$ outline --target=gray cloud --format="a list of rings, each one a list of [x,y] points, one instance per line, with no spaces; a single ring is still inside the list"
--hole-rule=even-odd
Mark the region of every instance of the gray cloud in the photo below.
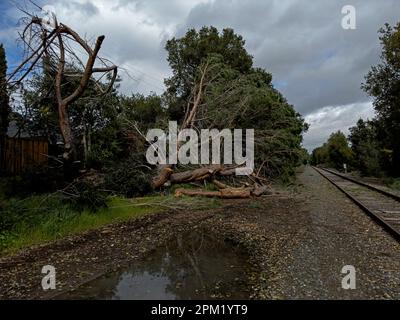
[[[364,76],[371,66],[379,62],[380,49],[377,31],[386,22],[393,24],[399,20],[400,7],[397,0],[378,1],[374,0],[323,0],[319,1],[293,0],[251,0],[247,1],[233,0],[121,0],[115,1],[95,0],[53,0],[59,19],[89,36],[107,35],[101,53],[129,70],[129,76],[122,72],[123,82],[122,90],[126,93],[138,91],[145,93],[152,91],[161,92],[163,88],[163,79],[170,74],[164,49],[165,41],[174,36],[182,36],[188,28],[213,25],[219,28],[230,27],[245,38],[248,51],[253,55],[255,65],[264,68],[273,74],[275,84],[300,113],[310,120],[324,110],[323,120],[315,122],[306,137],[305,144],[309,148],[323,142],[329,130],[337,130],[330,124],[334,123],[337,128],[345,128],[351,124],[348,119],[357,120],[360,106],[366,106],[369,99],[360,88]],[[357,13],[357,30],[343,30],[341,26],[341,7],[349,4],[354,5]],[[360,115],[371,117],[372,107]],[[337,110],[341,110],[341,116],[337,116]]]
[[[319,146],[329,138],[330,134],[339,130],[347,135],[350,127],[354,126],[358,119],[372,119],[374,116],[374,111],[371,102],[367,102],[365,103],[357,103],[341,106],[331,106],[322,108],[308,115],[305,119],[310,125],[310,129],[304,136],[304,145],[310,152],[315,148]]]
[[[321,1],[310,3],[303,1],[281,0],[283,1],[217,1],[196,6],[191,12],[185,24],[180,27],[179,34],[189,27],[199,27],[212,24],[221,28],[229,26],[234,28],[236,32],[243,35],[247,42],[247,48],[254,55],[256,65],[264,68],[273,73],[275,82],[291,103],[295,105],[299,112],[307,114],[326,105],[340,105],[369,100],[365,94],[359,89],[364,77],[371,65],[377,63],[380,51],[377,30],[386,22],[395,23],[400,11],[397,0],[381,1]],[[341,8],[346,4],[353,4],[357,11],[357,30],[344,30],[341,26]]]
[[[73,0],[72,1],[62,2],[61,4],[65,9],[73,11],[76,13],[80,14],[83,18],[87,19],[92,18],[98,14],[100,12],[97,6],[92,2],[88,0],[81,2]]]

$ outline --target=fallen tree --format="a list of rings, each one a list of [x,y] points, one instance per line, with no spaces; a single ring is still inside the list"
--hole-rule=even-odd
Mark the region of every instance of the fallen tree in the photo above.
[[[219,165],[215,165],[215,166],[204,167],[197,169],[189,171],[182,172],[176,173],[171,174],[170,179],[169,179],[171,183],[184,183],[196,181],[201,181],[209,178],[222,171],[223,167],[223,166]]]
[[[216,180],[216,176],[224,179],[235,176],[240,166],[236,165],[229,167],[219,164],[204,166],[191,170],[176,172],[176,166],[167,164],[158,165],[157,173],[153,179],[153,187],[156,189],[166,185],[207,181],[212,182],[220,191],[192,190],[186,190],[181,188],[176,191],[175,196],[193,196],[216,197],[230,199],[249,198],[253,196],[260,196],[267,192],[268,188],[264,185],[260,185],[260,180],[248,177],[240,178],[242,180],[247,178],[250,182],[241,182],[245,187],[236,188]],[[199,114],[203,118],[207,116],[207,103],[204,102],[204,94],[212,83],[221,76],[221,72],[214,72],[221,66],[212,59],[209,59],[199,67],[199,75],[197,82],[193,86],[191,97],[188,100],[184,118],[181,125],[180,132],[186,129],[194,129],[199,130],[200,123]],[[176,150],[177,154],[182,146],[182,142],[177,142]],[[229,88],[225,95],[232,94]],[[214,139],[220,139],[219,135],[215,138],[211,138],[210,143]],[[246,101],[246,97],[242,98]],[[143,136],[139,130],[137,131]]]
[[[194,86],[193,91],[193,100],[189,99],[187,106],[185,117],[182,125],[181,130],[192,128],[196,119],[196,115],[200,105],[203,93],[204,87],[207,86],[206,77],[207,73],[209,70],[209,64],[207,60],[207,63],[203,66],[200,69],[201,76],[200,77],[199,83]],[[158,188],[164,185],[169,179],[173,172],[173,165],[160,165],[158,169],[158,174],[154,177],[153,182],[154,188]],[[181,144],[177,144],[177,152],[179,149]]]
[[[267,186],[263,186],[255,185],[251,187],[247,187],[235,188],[224,185],[221,188],[221,183],[214,180],[213,183],[221,189],[217,191],[209,191],[201,189],[186,189],[180,188],[175,191],[175,197],[188,196],[200,196],[213,198],[215,197],[225,199],[242,199],[254,197],[258,197],[268,193],[269,191]]]
[[[250,198],[251,196],[251,190],[250,188],[242,189],[228,188],[226,189],[222,189],[218,191],[208,191],[200,189],[199,190],[181,189],[177,189],[175,193],[176,198],[177,197],[184,196],[197,196],[212,197],[216,197],[226,199],[237,199]]]
[[[194,184],[200,187],[202,182],[213,183],[219,191],[178,189],[176,196],[199,196],[229,198],[246,198],[260,196],[268,192],[270,179],[278,178],[289,179],[299,162],[301,150],[302,133],[308,128],[301,117],[272,84],[272,76],[264,70],[252,67],[251,57],[247,54],[241,37],[234,34],[232,30],[225,30],[220,35],[215,28],[204,28],[200,31],[190,30],[184,38],[170,40],[167,45],[168,59],[174,75],[166,81],[167,90],[163,96],[167,114],[166,121],[175,121],[179,126],[162,137],[173,146],[167,150],[160,144],[162,152],[155,148],[156,153],[163,156],[152,179],[153,189],[167,188],[173,184]],[[218,148],[225,153],[225,146],[233,142],[222,133],[226,129],[231,131],[239,128],[253,129],[252,138],[254,157],[254,173],[249,173],[245,176],[236,176],[237,169],[242,169],[243,162],[240,156],[231,161],[224,161],[225,165],[208,165],[208,163],[224,163],[215,161],[213,156],[209,157],[205,156],[202,166],[195,167],[194,163],[201,162],[191,159],[182,163],[194,166],[189,170],[176,163],[175,151],[182,154],[187,151],[193,152],[191,147],[186,148],[186,142],[176,138],[175,134],[190,138],[190,145],[197,145],[198,150],[202,149],[203,141],[199,144],[197,140],[192,144],[192,135],[185,136],[185,129],[193,129],[201,140],[203,131],[217,130],[222,134],[216,138],[211,134],[205,143],[220,139]],[[157,143],[159,139],[148,138],[138,131],[149,144]],[[161,128],[166,128],[168,123],[163,123]],[[173,156],[173,161],[163,161]],[[247,68],[242,68],[247,60]],[[135,128],[141,127],[137,124]]]

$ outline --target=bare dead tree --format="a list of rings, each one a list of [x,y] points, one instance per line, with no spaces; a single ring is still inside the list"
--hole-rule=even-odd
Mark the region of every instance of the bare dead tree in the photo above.
[[[74,139],[69,117],[69,109],[72,104],[82,97],[90,82],[94,82],[101,96],[112,90],[118,75],[118,67],[106,59],[99,57],[99,52],[105,39],[104,35],[99,36],[93,46],[73,29],[57,20],[56,14],[51,14],[51,19],[30,13],[26,9],[19,8],[27,15],[21,20],[24,27],[23,31],[19,34],[23,44],[26,58],[9,76],[7,80],[9,86],[14,87],[20,85],[36,68],[49,68],[54,69],[55,75],[54,87],[58,108],[59,125],[64,142],[64,162],[69,163],[74,160],[75,152]],[[70,78],[77,80],[78,86],[71,92],[65,93],[63,83]],[[100,82],[107,75],[108,83]],[[41,60],[48,63],[40,64]],[[34,4],[37,8],[41,9],[38,5]]]

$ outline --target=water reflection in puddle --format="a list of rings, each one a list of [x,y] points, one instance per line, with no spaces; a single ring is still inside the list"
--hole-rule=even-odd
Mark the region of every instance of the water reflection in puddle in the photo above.
[[[58,298],[67,299],[107,299],[139,300],[143,299],[158,300],[189,299],[248,299],[250,294],[248,274],[253,270],[248,261],[248,256],[234,246],[226,242],[210,236],[203,232],[197,231],[180,236],[152,253],[142,260],[135,263],[128,269],[106,275],[87,284]]]

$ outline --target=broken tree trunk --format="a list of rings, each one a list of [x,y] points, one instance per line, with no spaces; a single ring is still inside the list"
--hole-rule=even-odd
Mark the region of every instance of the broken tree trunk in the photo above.
[[[170,179],[171,183],[184,183],[188,182],[201,181],[207,179],[221,171],[224,168],[220,165],[214,165],[212,166],[199,168],[194,170],[176,173],[171,174]]]
[[[217,180],[214,180],[212,181],[215,186],[219,189],[225,189],[229,188],[229,186]]]
[[[153,187],[156,189],[162,187],[168,180],[169,182],[170,177],[173,172],[172,166],[170,165],[160,165],[159,167],[158,174],[154,177],[152,181],[153,183]]]
[[[243,199],[250,198],[251,196],[251,188],[240,189],[232,188],[228,188],[226,189],[222,189],[218,191],[207,191],[199,189],[194,190],[186,189],[177,189],[174,196],[178,197],[186,195],[187,196],[195,196],[212,197],[216,197],[226,199]]]
[[[252,191],[252,195],[258,197],[265,194],[270,193],[269,188],[270,187],[264,186],[255,185],[255,186]]]
[[[226,185],[214,179],[213,182],[220,190],[216,191],[208,191],[200,189],[184,189],[180,188],[175,191],[175,196],[178,197],[186,195],[187,196],[192,196],[215,197],[225,199],[242,199],[254,197],[259,197],[265,194],[270,193],[269,188],[265,186],[256,185],[252,187],[233,188]]]

